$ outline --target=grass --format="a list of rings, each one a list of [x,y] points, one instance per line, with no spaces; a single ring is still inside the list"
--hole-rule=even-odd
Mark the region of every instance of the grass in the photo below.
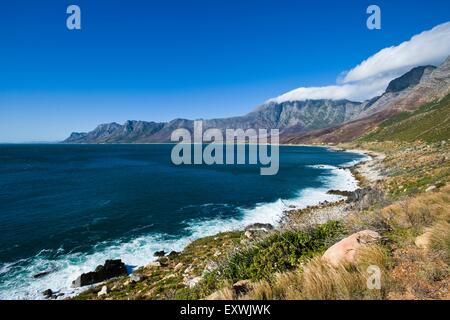
[[[419,140],[430,142],[436,142],[450,139],[450,94],[438,102],[425,105],[421,107],[413,112],[403,112],[396,115],[383,122],[378,129],[361,138],[360,141],[379,141],[392,140],[413,142]]]
[[[238,252],[232,256],[229,262],[223,270],[223,276],[227,279],[233,282],[244,279],[256,280],[265,279],[269,279],[277,272],[293,269],[301,264],[305,259],[309,258],[322,251],[326,248],[326,244],[333,240],[338,236],[342,234],[342,227],[340,223],[333,221],[306,232],[295,231],[293,230],[275,234],[245,250]]]
[[[430,248],[436,252],[440,253],[447,264],[450,264],[450,226],[449,219],[443,220],[438,222],[431,227],[428,231],[430,232]]]
[[[342,265],[334,267],[322,259],[318,254],[309,256],[295,267],[282,271],[274,271],[271,277],[263,277],[252,282],[247,293],[240,295],[234,292],[230,282],[226,283],[210,297],[214,299],[274,300],[273,299],[292,300],[386,299],[450,299],[448,289],[450,282],[449,260],[450,252],[450,186],[444,186],[439,191],[420,194],[397,201],[383,208],[367,210],[363,212],[356,211],[346,218],[342,230],[352,232],[366,228],[380,232],[385,238],[383,243],[368,246],[358,252],[357,265]],[[381,273],[381,290],[369,289],[366,285],[370,275],[369,266],[377,266]],[[429,232],[429,243],[426,249],[416,247],[414,243],[416,237]]]
[[[383,237],[383,243],[369,246],[359,252],[357,265],[341,265],[335,268],[322,259],[319,254],[325,247],[314,248],[315,254],[298,256],[282,246],[269,244],[269,248],[250,249],[233,257],[227,280],[210,297],[214,299],[255,299],[259,300],[288,299],[450,299],[450,195],[450,152],[449,143],[441,142],[450,139],[450,95],[438,102],[426,105],[413,112],[403,112],[383,122],[378,129],[358,140],[352,147],[381,152],[387,154],[384,163],[386,178],[376,186],[387,194],[390,203],[371,207],[363,211],[355,210],[345,220],[343,230],[350,233],[365,229],[377,230]],[[367,289],[368,267],[373,265],[380,268],[382,281],[380,290]],[[233,290],[232,283],[239,278],[252,279],[248,292],[244,294],[238,294]],[[417,247],[416,240],[426,235],[427,240],[425,247]],[[268,257],[264,255],[265,250],[273,254]],[[430,187],[435,189],[431,192],[425,192]],[[253,262],[258,266],[254,270]],[[295,246],[302,247],[301,242]],[[273,238],[277,243],[280,239]]]
[[[360,256],[361,264],[360,268],[349,268],[344,266],[334,267],[330,265],[319,256],[314,257],[308,260],[303,267],[292,271],[284,272],[275,274],[272,280],[262,280],[252,284],[250,290],[247,294],[240,296],[236,295],[230,287],[226,287],[219,291],[214,296],[215,299],[224,300],[234,299],[247,300],[322,300],[357,299],[380,299],[384,297],[388,287],[388,282],[385,269],[383,282],[384,289],[380,290],[372,290],[368,289],[366,284],[368,279],[367,266],[375,264],[380,265],[386,265],[387,255],[384,249],[374,246],[366,249]]]
[[[310,258],[322,252],[331,243],[341,236],[344,230],[342,224],[336,221],[332,221],[307,231],[296,231],[292,230],[275,233],[261,240],[231,254],[227,260],[218,270],[206,274],[198,285],[191,289],[187,288],[180,290],[177,295],[177,299],[202,299],[221,289],[226,290],[222,293],[226,296],[229,295],[230,286],[234,283],[240,280],[264,281],[272,281],[275,274],[298,268],[304,262]]]
[[[450,144],[397,141],[359,141],[353,148],[368,149],[385,153],[384,165],[386,178],[377,183],[376,187],[385,193],[389,201],[362,210],[355,207],[342,222],[333,222],[303,230],[280,230],[258,236],[251,240],[247,239],[243,232],[229,232],[196,240],[178,255],[162,259],[163,266],[142,268],[139,272],[147,275],[147,280],[134,284],[128,283],[126,278],[109,281],[107,285],[111,290],[108,299],[338,299],[449,299],[450,275]],[[341,238],[364,229],[377,230],[383,237],[383,242],[366,248],[358,253],[358,264],[332,267],[320,257],[323,251]],[[380,267],[382,284],[381,290],[371,290],[367,289],[368,268],[371,264]],[[247,292],[236,292],[232,285],[240,280],[248,280]],[[80,295],[77,299],[96,299],[100,286]],[[384,124],[384,128],[390,128],[397,123],[411,119],[411,113]],[[198,284],[190,288],[185,284],[186,276],[203,278]],[[435,112],[437,107],[431,105],[412,116],[413,117]],[[428,241],[423,248],[415,244],[417,237],[423,237],[426,233]],[[213,260],[219,268],[206,272],[205,266]],[[431,186],[436,187],[430,192],[424,192]]]

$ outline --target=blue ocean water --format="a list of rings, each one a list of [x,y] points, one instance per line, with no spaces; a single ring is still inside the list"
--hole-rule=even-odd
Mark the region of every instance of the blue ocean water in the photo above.
[[[357,184],[348,170],[336,168],[365,158],[363,154],[333,151],[317,147],[280,147],[280,170],[275,176],[261,176],[258,165],[205,165],[175,166],[170,161],[171,145],[50,145],[0,145],[0,299],[40,299],[42,291],[48,288],[68,294],[73,293],[70,284],[80,273],[90,271],[109,258],[120,258],[131,268],[149,263],[157,250],[180,250],[193,239],[222,231],[240,228],[255,222],[267,222],[276,224],[287,207],[293,205],[300,207],[326,200],[335,200],[337,196],[327,195],[326,191],[332,188],[352,190]],[[48,276],[36,279],[32,275],[48,271]]]

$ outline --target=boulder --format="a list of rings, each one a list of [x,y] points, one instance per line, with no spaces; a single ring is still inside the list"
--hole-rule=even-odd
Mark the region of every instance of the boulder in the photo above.
[[[190,265],[184,270],[184,274],[187,275],[189,275],[194,269],[195,268],[191,265]]]
[[[147,278],[146,276],[141,274],[134,273],[130,275],[130,279],[132,283],[135,283],[143,281]]]
[[[251,239],[249,240],[253,239],[253,234],[250,230],[246,230],[248,231],[245,231],[244,235],[247,239]]]
[[[49,299],[53,297],[53,291],[50,289],[48,289],[42,292],[42,293],[45,298]]]
[[[98,297],[105,296],[107,295],[109,291],[107,286],[103,286],[101,290],[98,293]]]
[[[90,285],[108,280],[109,279],[121,276],[127,276],[128,274],[125,264],[119,259],[117,260],[107,260],[104,265],[99,265],[94,271],[82,274],[82,275],[72,282],[73,287],[80,287]]]
[[[167,253],[163,250],[159,251],[156,251],[154,254],[155,257],[164,257],[166,254]]]
[[[385,198],[383,192],[375,188],[367,187],[369,188],[364,188],[358,189],[350,193],[347,197],[346,203],[356,203],[361,210],[366,209],[376,204],[381,204],[385,202]]]
[[[209,261],[206,265],[204,271],[207,272],[211,272],[219,268],[219,266],[217,262],[213,261]]]
[[[436,186],[432,185],[428,187],[425,191],[426,192],[431,192],[435,190],[436,190]]]
[[[155,261],[150,263],[149,262],[148,267],[161,267],[161,263],[157,261]]]
[[[200,277],[190,277],[186,279],[185,278],[185,283],[189,288],[193,288],[196,284],[200,282],[202,278]]]
[[[272,230],[274,229],[273,225],[266,223],[255,223],[246,227],[245,230],[248,231],[261,230],[265,231]]]
[[[337,189],[332,189],[326,192],[328,193],[326,194],[337,195],[348,197],[352,195],[352,192],[348,191],[336,190]]]
[[[44,271],[33,275],[33,278],[37,279],[40,278],[44,277],[51,273],[53,271],[51,270],[47,270],[49,271]]]
[[[179,256],[180,254],[179,252],[175,251],[171,251],[168,255],[169,258],[173,258]]]
[[[331,246],[323,255],[323,259],[327,260],[330,264],[337,267],[341,264],[349,264],[353,265],[356,264],[357,254],[358,250],[361,248],[379,241],[381,238],[377,232],[369,230],[365,230],[353,234]]]

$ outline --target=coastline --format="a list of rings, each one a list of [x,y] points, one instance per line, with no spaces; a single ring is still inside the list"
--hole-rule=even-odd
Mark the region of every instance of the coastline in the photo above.
[[[187,251],[196,243],[219,238],[223,235],[233,235],[237,234],[246,238],[253,239],[254,234],[262,230],[265,232],[280,231],[289,228],[300,229],[326,223],[331,220],[340,220],[350,213],[352,204],[347,202],[348,198],[342,195],[334,194],[327,192],[335,200],[325,200],[313,205],[307,205],[301,208],[298,207],[284,210],[279,218],[278,223],[265,223],[268,221],[255,221],[251,224],[240,226],[231,230],[219,231],[215,234],[194,239],[185,245],[178,254],[183,255]],[[355,163],[340,166],[337,170],[342,170],[348,172],[357,183],[357,187],[354,191],[340,190],[347,192],[353,192],[361,188],[375,183],[371,176],[381,177],[379,165],[384,156],[383,154],[377,154],[372,151],[363,150],[345,149],[327,146],[309,145],[300,145],[303,146],[327,148],[342,152],[349,152],[362,154],[367,157]],[[127,284],[134,275],[139,274],[145,269],[165,266],[159,262],[164,261],[164,257],[150,261],[147,265],[134,270],[133,273],[121,280],[122,283]],[[97,291],[105,283],[99,283],[85,288],[73,295],[62,298],[73,298],[77,299],[85,294]],[[184,285],[190,287],[200,281],[201,276],[187,275],[184,279]],[[203,263],[199,263],[199,269],[203,268],[208,269],[208,265],[203,266]],[[219,250],[215,250],[214,256],[218,255]],[[269,229],[261,226],[271,226]],[[302,217],[301,223],[298,217]],[[224,246],[226,243],[220,244]]]
[[[354,210],[355,205],[355,201],[346,198],[330,203],[323,203],[300,210],[288,210],[283,218],[282,228],[306,229],[315,226],[327,223],[332,220],[342,220]],[[366,188],[375,188],[378,181],[380,181],[384,178],[382,161],[385,159],[386,155],[383,153],[370,150],[356,149],[349,149],[336,146],[323,146],[334,151],[358,153],[366,155],[368,158],[362,160],[349,166],[343,166],[351,172],[353,177],[358,181],[358,189],[362,190]],[[343,191],[341,190],[333,190],[336,191]]]
[[[292,211],[305,213],[306,211],[315,213],[307,219],[311,224],[321,224],[331,220],[343,219],[348,212],[345,205],[345,195],[328,193],[329,190],[336,189],[343,191],[354,191],[358,177],[354,171],[357,166],[373,164],[374,157],[369,157],[370,151],[339,148],[335,151],[362,154],[367,157],[335,166],[313,165],[318,170],[327,170],[323,188],[307,188],[293,198],[268,203],[256,204],[254,208],[243,212],[245,218],[228,219],[224,221],[192,221],[188,227],[193,233],[189,237],[177,239],[167,239],[155,237],[138,238],[129,243],[118,243],[114,245],[113,251],[102,251],[86,256],[85,262],[71,268],[71,274],[57,272],[50,275],[50,280],[46,277],[35,279],[31,295],[24,296],[17,292],[16,298],[45,299],[40,292],[52,288],[58,299],[72,298],[102,284],[102,281],[91,286],[77,288],[71,288],[67,282],[73,280],[82,274],[92,271],[101,263],[110,258],[121,259],[126,263],[128,267],[133,266],[132,273],[124,279],[129,278],[142,269],[151,266],[159,261],[159,257],[153,257],[153,253],[162,250],[169,252],[174,251],[183,252],[195,242],[214,237],[218,234],[228,234],[237,233],[244,235],[248,227],[261,224],[270,225],[277,231],[283,230],[288,225],[294,226]],[[333,149],[328,146],[320,145],[302,145],[302,146],[326,149]],[[146,242],[145,249],[139,249],[133,244]],[[189,283],[190,279],[186,279],[185,284]],[[122,245],[124,250],[119,250]],[[285,222],[290,219],[290,223]]]

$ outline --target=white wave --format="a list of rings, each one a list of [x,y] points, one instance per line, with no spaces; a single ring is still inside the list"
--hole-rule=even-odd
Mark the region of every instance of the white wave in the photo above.
[[[320,164],[315,164],[317,165],[308,165],[305,167],[316,169],[323,169],[332,170],[337,168],[336,166]]]
[[[4,274],[10,271],[13,264],[14,263],[6,263],[0,266],[0,277],[3,273]]]
[[[189,239],[185,238],[181,239],[171,239],[166,235],[156,235],[154,234],[136,238],[128,242],[124,242],[118,241],[106,243],[101,243],[94,248],[93,253],[74,253],[64,254],[55,259],[51,259],[41,253],[29,259],[19,261],[13,264],[8,264],[8,268],[7,273],[2,275],[2,281],[0,284],[0,300],[13,299],[43,299],[42,291],[50,288],[55,292],[65,293],[65,297],[74,295],[82,290],[71,288],[71,282],[83,273],[91,271],[108,259],[121,259],[129,266],[142,266],[152,261],[154,252],[158,250],[180,250],[188,244]],[[43,271],[53,271],[41,278],[35,279],[32,276]]]
[[[336,201],[342,199],[342,196],[326,194],[329,189],[338,189],[344,191],[355,191],[358,187],[358,183],[349,170],[327,165],[317,165],[313,167],[319,170],[328,170],[330,174],[323,178],[323,188],[307,188],[298,192],[297,196],[292,199],[279,199],[275,202],[258,204],[253,208],[240,208],[241,216],[237,218],[228,218],[187,221],[189,236],[181,238],[176,238],[161,234],[153,234],[136,238],[127,242],[119,241],[99,243],[94,249],[92,253],[74,253],[62,254],[56,259],[46,258],[49,252],[43,251],[34,257],[11,264],[0,265],[3,280],[0,284],[0,299],[43,299],[42,291],[50,288],[55,292],[64,293],[64,297],[71,296],[79,293],[81,289],[71,288],[71,282],[83,273],[91,271],[108,259],[121,259],[129,266],[144,266],[155,259],[153,255],[155,251],[162,250],[168,252],[172,250],[180,251],[193,240],[223,232],[239,229],[254,223],[269,223],[277,226],[285,210],[293,206],[297,208],[303,208],[326,201]],[[54,270],[49,275],[34,280],[33,275],[46,270]]]
[[[364,151],[362,150],[347,150],[347,152],[348,152],[361,155],[363,157],[359,159],[357,159],[343,164],[339,166],[341,167],[348,168],[356,165],[361,162],[371,161],[373,158]]]

